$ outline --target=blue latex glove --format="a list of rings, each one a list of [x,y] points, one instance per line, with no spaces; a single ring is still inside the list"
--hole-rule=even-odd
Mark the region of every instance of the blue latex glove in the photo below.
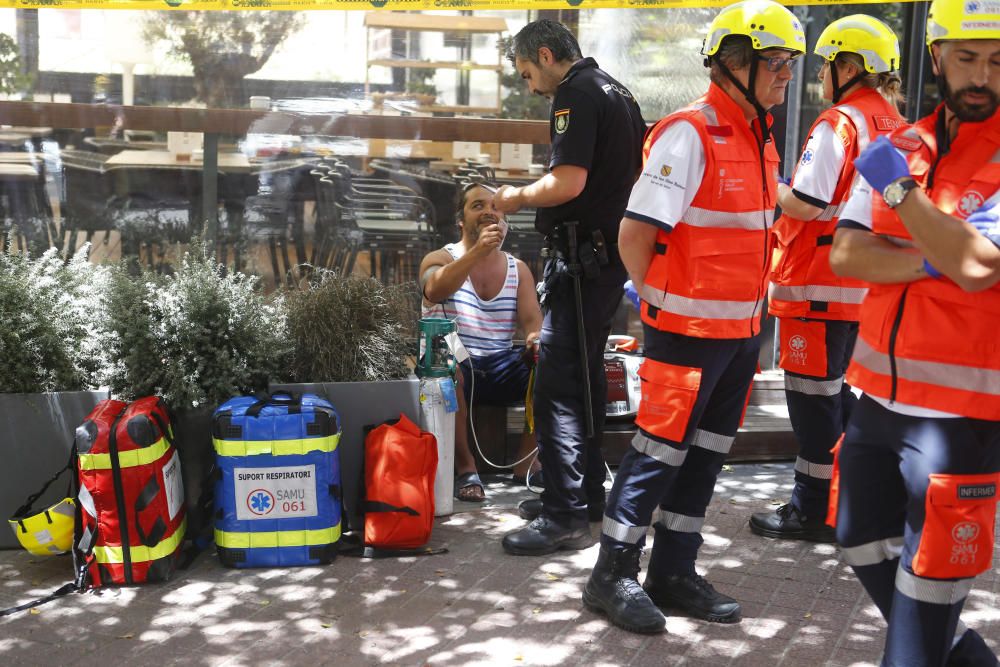
[[[923,260],[923,267],[926,273],[932,278],[936,279],[941,278],[942,274],[930,264],[928,260],[925,257]]]
[[[640,299],[632,280],[628,280],[624,285],[624,292],[625,296],[634,307],[638,310],[640,309]]]
[[[778,175],[777,179],[778,183],[784,184],[785,185],[790,186],[791,180],[792,179],[779,175]]]
[[[996,203],[986,203],[970,215],[966,220],[981,233],[985,235],[995,235],[999,233],[998,227],[1000,222],[1000,206]]]
[[[906,160],[885,136],[881,136],[870,144],[854,162],[855,169],[881,194],[890,183],[911,175]]]

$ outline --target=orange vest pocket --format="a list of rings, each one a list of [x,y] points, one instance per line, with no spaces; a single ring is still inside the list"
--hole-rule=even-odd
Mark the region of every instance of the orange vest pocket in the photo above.
[[[779,366],[784,370],[813,377],[823,377],[827,375],[826,324],[820,321],[806,321],[794,318],[779,318],[780,350]]]
[[[840,479],[839,460],[839,454],[844,438],[843,433],[830,451],[833,455],[832,470],[828,500],[828,509],[825,523],[832,528],[836,528],[839,497],[839,483]]]
[[[999,473],[977,475],[957,475],[931,474],[925,501],[925,519],[920,542],[912,563],[913,573],[927,578],[944,579],[972,578],[991,567],[992,558]]]
[[[641,379],[641,399],[635,423],[645,431],[657,437],[679,443],[682,442],[697,398],[702,372],[699,368],[680,366],[646,359],[640,367],[638,373]]]

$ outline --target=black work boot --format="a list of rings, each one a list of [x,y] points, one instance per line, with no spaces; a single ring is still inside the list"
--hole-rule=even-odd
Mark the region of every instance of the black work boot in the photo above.
[[[716,591],[711,584],[697,573],[689,575],[655,575],[648,573],[643,587],[648,596],[658,607],[680,609],[697,618],[719,623],[738,623],[741,619],[741,607],[737,601]]]
[[[521,518],[530,521],[542,514],[543,505],[540,498],[533,498],[521,502],[518,506],[518,513]],[[605,511],[605,503],[603,499],[598,503],[588,504],[588,519],[590,523],[601,522]]]
[[[835,530],[827,525],[823,517],[808,517],[803,514],[790,502],[777,508],[774,512],[756,513],[752,515],[749,521],[749,526],[752,532],[765,537],[783,539],[802,540],[823,543],[835,543]]]
[[[569,550],[578,550],[590,547],[594,543],[588,526],[573,528],[565,527],[557,523],[546,515],[542,514],[534,519],[525,527],[517,531],[505,535],[502,541],[502,546],[506,552],[515,555],[542,555],[552,553],[560,549]]]
[[[968,628],[951,650],[945,663],[946,667],[995,667],[1000,664],[996,656],[978,633]]]
[[[663,632],[666,620],[637,581],[640,552],[639,548],[614,549],[601,545],[599,556],[583,593],[583,602],[589,609],[606,614],[613,624],[632,632],[648,634]]]

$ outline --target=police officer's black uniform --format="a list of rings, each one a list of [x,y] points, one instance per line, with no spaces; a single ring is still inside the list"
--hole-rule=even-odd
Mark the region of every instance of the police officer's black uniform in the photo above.
[[[561,528],[575,530],[587,528],[587,500],[603,508],[604,463],[600,448],[606,405],[606,381],[603,365],[603,352],[627,273],[617,252],[618,229],[641,161],[642,142],[645,130],[639,106],[629,91],[597,66],[593,58],[584,58],[573,65],[554,94],[550,121],[551,151],[550,168],[570,164],[588,169],[587,183],[579,196],[559,206],[537,209],[536,228],[545,236],[553,254],[547,261],[545,271],[544,317],[534,391],[534,418],[540,458],[545,475],[545,488],[542,497],[544,515]],[[591,388],[594,437],[587,439],[576,312],[572,280],[565,272],[568,255],[567,221],[576,221],[586,274],[582,279],[583,314]],[[532,554],[590,545],[579,540],[556,543],[531,532],[534,525],[504,538],[504,548],[511,553]]]

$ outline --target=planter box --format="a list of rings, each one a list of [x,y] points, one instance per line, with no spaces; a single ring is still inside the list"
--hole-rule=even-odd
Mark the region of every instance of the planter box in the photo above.
[[[313,393],[326,396],[335,407],[341,419],[342,434],[339,447],[345,510],[351,529],[361,527],[358,511],[359,499],[364,472],[363,465],[365,426],[376,426],[388,420],[395,419],[402,413],[416,423],[420,424],[419,381],[415,376],[406,379],[381,382],[312,383],[296,384],[272,384],[269,391],[286,390],[301,393]]]
[[[99,401],[108,397],[106,392],[79,391],[42,394],[0,394],[0,460],[4,461],[0,469],[0,514],[4,524],[0,531],[0,549],[21,548],[15,536],[6,523],[8,518],[57,471],[66,465],[76,428]],[[35,504],[35,509],[43,509],[65,497],[71,476],[65,473],[63,478],[54,483]]]

